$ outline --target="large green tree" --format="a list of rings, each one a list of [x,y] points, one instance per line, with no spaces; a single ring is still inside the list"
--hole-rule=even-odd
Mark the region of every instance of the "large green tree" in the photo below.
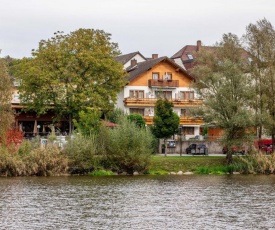
[[[11,78],[8,73],[8,70],[7,65],[4,59],[0,58],[0,141],[2,144],[6,144],[6,140],[7,130],[10,129],[14,119],[13,112],[12,114],[11,102],[13,90],[12,82]]]
[[[157,100],[155,107],[155,115],[153,119],[154,124],[152,128],[152,132],[155,137],[158,138],[164,139],[165,146],[165,157],[166,155],[167,149],[166,140],[179,131],[178,130],[180,120],[179,116],[175,113],[174,113],[172,108],[174,107],[173,103],[165,99],[161,98]]]
[[[113,108],[118,93],[125,84],[125,77],[123,66],[113,59],[120,53],[116,43],[111,42],[111,35],[101,30],[87,29],[79,29],[68,34],[61,32],[56,32],[52,38],[40,41],[38,49],[32,51],[32,58],[24,58],[16,75],[23,80],[19,89],[21,102],[26,104],[29,110],[33,110],[40,114],[46,113],[49,109],[53,109],[57,115],[57,119],[63,116],[67,116],[71,125],[73,118],[77,120],[79,111],[86,110],[87,107],[98,109],[104,112],[108,111]]]
[[[198,78],[193,87],[196,87],[199,94],[204,100],[203,107],[204,115],[208,120],[224,130],[223,140],[225,145],[228,146],[229,150],[235,145],[239,146],[248,140],[248,130],[253,126],[253,112],[250,107],[251,91],[251,83],[249,75],[245,71],[248,64],[247,58],[243,58],[243,53],[244,51],[237,36],[232,34],[225,34],[222,39],[210,53],[202,49],[198,54],[197,59],[197,63],[192,72]],[[232,162],[232,152],[228,151],[227,159],[229,163]]]
[[[245,39],[247,43],[247,47],[251,57],[250,73],[253,78],[255,91],[254,104],[253,103],[256,113],[256,120],[258,128],[258,136],[261,140],[263,132],[264,127],[272,137],[274,144],[275,138],[275,31],[271,23],[267,19],[263,19],[258,21],[254,24],[249,24],[246,29]]]

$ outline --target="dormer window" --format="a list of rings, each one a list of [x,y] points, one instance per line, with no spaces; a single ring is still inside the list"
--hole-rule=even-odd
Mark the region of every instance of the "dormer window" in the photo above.
[[[189,53],[188,55],[187,53],[187,56],[189,60],[193,60],[193,55]]]

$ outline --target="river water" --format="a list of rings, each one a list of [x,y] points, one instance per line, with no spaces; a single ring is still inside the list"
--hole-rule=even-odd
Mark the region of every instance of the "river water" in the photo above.
[[[12,178],[0,178],[0,229],[138,229],[241,229],[275,229],[275,176],[243,175],[228,175],[224,176],[205,175],[182,175],[180,176],[119,176],[97,177],[34,177]]]

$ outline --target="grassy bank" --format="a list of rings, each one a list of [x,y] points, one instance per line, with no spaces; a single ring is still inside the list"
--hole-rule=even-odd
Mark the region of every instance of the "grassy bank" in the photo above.
[[[201,156],[183,156],[185,157],[175,156],[164,157],[162,156],[153,156],[150,165],[148,173],[152,175],[161,175],[168,174],[171,172],[180,172],[178,171],[187,172],[192,172],[202,174],[211,174],[209,173],[218,174],[222,174],[227,172],[231,170],[230,166],[226,165],[226,161],[224,156],[207,156],[209,157]]]

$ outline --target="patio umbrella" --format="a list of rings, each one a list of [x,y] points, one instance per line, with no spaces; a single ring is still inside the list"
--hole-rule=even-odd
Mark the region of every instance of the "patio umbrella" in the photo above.
[[[37,120],[34,121],[34,126],[33,133],[36,134],[37,134]]]
[[[19,131],[22,132],[23,132],[23,127],[21,122],[19,125]]]

